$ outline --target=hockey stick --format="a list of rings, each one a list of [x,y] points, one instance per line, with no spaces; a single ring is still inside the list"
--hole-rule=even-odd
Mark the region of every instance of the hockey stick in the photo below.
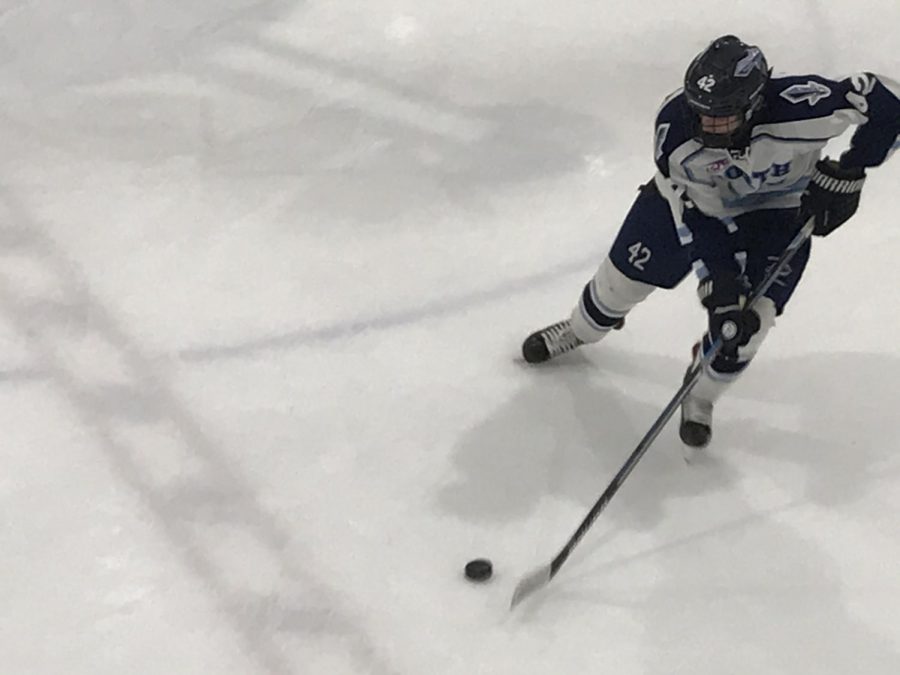
[[[521,579],[514,591],[510,606],[511,610],[526,598],[549,583],[559,571],[572,552],[636,466],[666,424],[695,385],[705,365],[713,360],[721,347],[720,337],[689,371],[681,387],[645,435],[631,455],[593,506],[570,539],[548,565],[540,567]],[[811,217],[786,248],[763,280],[750,296],[745,307],[751,309],[778,278],[789,262],[811,235],[815,221]]]

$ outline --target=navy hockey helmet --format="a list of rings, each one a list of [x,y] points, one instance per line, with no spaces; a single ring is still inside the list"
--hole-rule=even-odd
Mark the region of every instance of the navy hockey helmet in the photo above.
[[[685,75],[684,94],[692,113],[691,122],[696,139],[708,147],[729,148],[744,148],[749,142],[753,115],[762,107],[765,88],[771,73],[763,53],[758,47],[746,44],[732,34],[716,39],[690,63]],[[720,129],[704,129],[700,116],[723,119],[738,117]]]

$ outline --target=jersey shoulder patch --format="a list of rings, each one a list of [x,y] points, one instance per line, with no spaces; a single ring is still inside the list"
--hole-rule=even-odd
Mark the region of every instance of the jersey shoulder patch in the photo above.
[[[847,80],[838,82],[818,75],[812,74],[773,78],[770,82],[766,96],[767,114],[771,123],[787,122],[826,117],[841,109],[858,108],[857,104],[849,99]]]

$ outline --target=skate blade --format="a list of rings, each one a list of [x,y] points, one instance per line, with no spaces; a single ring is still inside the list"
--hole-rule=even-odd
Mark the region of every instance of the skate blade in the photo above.
[[[695,464],[700,458],[703,449],[685,444],[683,444],[682,446],[683,460],[689,465]]]
[[[689,465],[700,465],[711,460],[709,452],[710,443],[703,446],[692,446],[682,443],[682,455],[685,462]]]

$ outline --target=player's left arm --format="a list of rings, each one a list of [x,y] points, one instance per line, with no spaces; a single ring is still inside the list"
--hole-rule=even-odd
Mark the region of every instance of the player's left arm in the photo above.
[[[840,157],[840,168],[850,169],[854,168],[861,169],[878,166],[884,162],[900,144],[900,84],[885,77],[869,73],[860,73],[840,82],[845,92],[845,97],[866,119],[857,129],[851,140],[849,149]]]
[[[847,109],[859,125],[851,139],[849,149],[837,160],[826,158],[819,161],[803,198],[801,214],[804,223],[810,216],[815,219],[815,234],[825,236],[847,221],[857,210],[867,168],[879,166],[900,146],[900,85],[888,78],[870,73],[860,73],[837,83],[837,89],[852,107]]]

